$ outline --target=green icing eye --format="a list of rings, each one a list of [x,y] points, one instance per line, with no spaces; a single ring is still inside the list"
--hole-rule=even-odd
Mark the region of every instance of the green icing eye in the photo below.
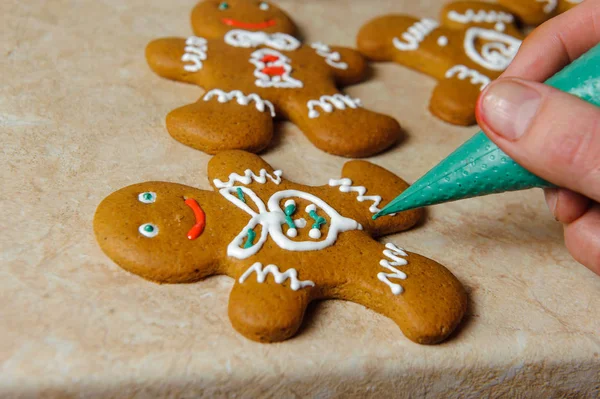
[[[159,230],[157,226],[151,223],[146,223],[141,225],[140,225],[138,229],[139,233],[146,237],[151,238],[156,237],[154,236],[158,235],[158,230]]]
[[[226,2],[221,2],[218,7],[221,10],[225,10],[229,8],[229,4]]]
[[[269,4],[265,2],[261,2],[259,5],[259,8],[264,11],[268,10],[270,8]]]
[[[138,200],[143,203],[147,204],[154,203],[156,200],[156,193],[152,192],[143,192],[138,195]]]

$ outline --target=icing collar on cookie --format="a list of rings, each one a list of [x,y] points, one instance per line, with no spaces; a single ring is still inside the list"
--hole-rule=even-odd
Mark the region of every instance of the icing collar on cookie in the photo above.
[[[193,240],[197,239],[203,232],[205,227],[205,223],[206,217],[204,212],[200,206],[195,199],[191,198],[185,199],[185,204],[189,206],[192,210],[194,214],[196,221],[194,225],[187,234],[188,239]]]
[[[230,18],[222,18],[221,21],[226,25],[239,28],[246,29],[254,29],[252,30],[264,29],[276,25],[276,21],[273,19],[258,23],[249,23],[237,20]]]

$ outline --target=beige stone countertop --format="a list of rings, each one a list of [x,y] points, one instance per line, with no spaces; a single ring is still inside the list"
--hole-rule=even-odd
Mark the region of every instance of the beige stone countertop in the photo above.
[[[454,397],[509,396],[560,397],[575,393],[585,397],[600,396],[600,278],[572,260],[563,244],[561,226],[550,217],[540,192],[532,191],[475,199],[431,208],[424,224],[410,231],[384,239],[445,264],[467,287],[470,302],[468,314],[458,332],[440,346],[419,346],[406,339],[392,321],[351,302],[327,301],[311,306],[300,334],[287,342],[266,345],[248,341],[233,330],[227,317],[227,302],[233,279],[222,276],[187,285],[155,285],[122,270],[101,252],[93,237],[92,220],[95,208],[106,195],[126,185],[149,180],[172,181],[209,189],[205,168],[210,157],[176,142],[167,133],[163,121],[169,110],[194,101],[203,93],[198,88],[161,79],[148,70],[144,57],[144,45],[155,37],[190,35],[189,16],[194,0],[84,0],[20,1],[0,1],[0,120],[2,187],[0,194],[0,397],[169,397],[173,398],[274,396],[279,397]],[[476,128],[456,128],[434,119],[426,109],[435,81],[394,64],[376,64],[372,80],[345,90],[370,108],[396,117],[407,131],[407,139],[387,153],[370,159],[412,182],[475,132]],[[372,17],[388,12],[406,12],[435,18],[443,1],[286,0],[278,2],[297,20],[305,39],[352,46],[360,25]],[[275,141],[262,155],[291,179],[316,186],[339,174],[345,159],[319,152],[291,123],[279,123]]]

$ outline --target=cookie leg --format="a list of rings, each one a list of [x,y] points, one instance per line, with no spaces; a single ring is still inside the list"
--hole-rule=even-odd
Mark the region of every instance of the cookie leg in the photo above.
[[[366,157],[374,155],[386,149],[398,141],[403,133],[398,122],[389,116],[373,112],[363,108],[361,101],[345,94],[334,92],[330,94],[306,95],[291,100],[285,105],[288,116],[305,134],[312,143],[319,148],[329,153],[346,157]]]
[[[358,248],[352,249],[348,245],[347,259],[354,259],[353,265],[348,265],[343,285],[336,297],[359,303],[380,313],[394,320],[408,339],[421,344],[433,344],[441,342],[450,335],[460,322],[466,310],[467,298],[462,285],[446,268],[434,261],[419,255],[406,252],[391,243],[385,245],[366,238]]]
[[[311,281],[300,279],[295,269],[280,270],[279,266],[254,263],[242,276],[236,280],[230,296],[228,313],[231,323],[236,330],[249,339],[261,342],[276,342],[286,340],[295,334],[300,326],[314,285]]]
[[[476,123],[475,114],[475,109],[478,97],[485,86],[490,83],[491,79],[487,76],[475,70],[462,65],[458,65],[451,68],[446,72],[445,79],[441,80],[435,89],[430,102],[430,111],[439,118],[449,123],[456,125],[469,126]]]
[[[255,94],[245,94],[236,90],[228,92],[216,89],[208,91],[198,102],[174,110],[167,115],[167,128],[172,137],[184,144],[210,154],[215,154],[222,151],[237,149],[252,152],[258,152],[265,148],[271,141],[273,133],[273,119],[275,112],[273,105],[268,101],[262,99]]]

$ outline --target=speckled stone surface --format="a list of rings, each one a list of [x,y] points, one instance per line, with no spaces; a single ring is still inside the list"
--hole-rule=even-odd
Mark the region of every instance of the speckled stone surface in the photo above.
[[[387,239],[446,265],[466,285],[470,299],[469,314],[458,332],[446,343],[432,347],[419,346],[405,339],[392,321],[354,304],[337,301],[322,302],[310,308],[305,325],[297,337],[281,344],[265,345],[248,341],[233,330],[227,318],[227,302],[232,279],[218,276],[196,284],[158,286],[123,271],[104,256],[94,240],[91,221],[97,204],[109,193],[129,184],[150,180],[172,181],[209,189],[205,171],[209,156],[177,143],[166,132],[163,119],[168,111],[201,95],[200,89],[160,79],[149,70],[144,59],[144,45],[155,37],[189,34],[190,1],[67,1],[29,2],[6,0],[0,3],[0,120],[2,187],[0,202],[0,397],[260,397],[381,397],[385,395],[427,397],[533,396],[540,397],[575,395],[592,397],[600,395],[600,278],[573,262],[563,245],[561,227],[548,214],[539,191],[524,192],[474,199],[432,208],[423,226]],[[412,182],[478,130],[446,126],[428,114],[427,105],[435,81],[393,64],[377,64],[371,81],[346,90],[371,109],[395,116],[407,131],[407,139],[393,150],[371,160]],[[289,0],[279,3],[296,18],[307,40],[352,45],[358,28],[369,18],[392,11],[435,17],[443,1],[379,1],[343,0],[297,2]],[[286,177],[307,184],[320,184],[337,175],[345,160],[319,151],[292,124],[282,123],[275,141],[264,154],[266,160],[284,170]]]

